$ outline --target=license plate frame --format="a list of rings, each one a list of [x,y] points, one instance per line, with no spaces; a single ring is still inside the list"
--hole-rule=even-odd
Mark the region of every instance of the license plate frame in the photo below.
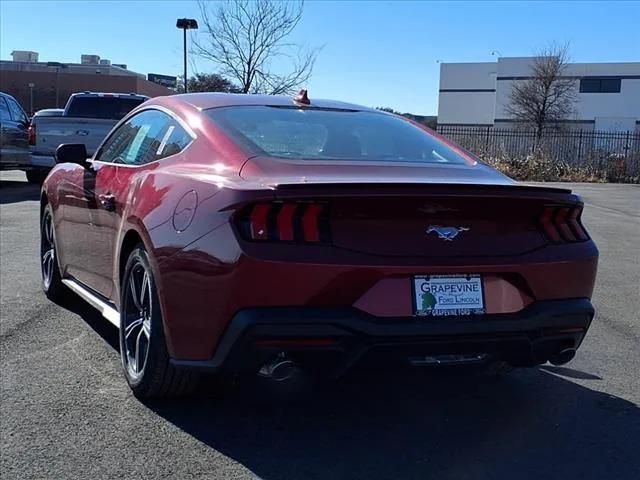
[[[414,275],[411,284],[414,317],[439,317],[458,316],[481,315],[486,313],[486,305],[483,278],[481,274],[435,274],[431,275]],[[425,298],[425,294],[430,296]]]

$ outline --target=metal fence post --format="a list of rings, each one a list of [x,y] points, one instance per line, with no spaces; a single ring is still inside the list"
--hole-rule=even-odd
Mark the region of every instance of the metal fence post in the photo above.
[[[579,162],[582,162],[581,153],[582,155],[582,147],[583,135],[583,131],[581,128],[579,134],[579,139],[578,150],[577,159],[575,159]]]
[[[628,158],[629,144],[630,132],[631,131],[627,130],[625,138],[625,145],[624,149],[625,155],[624,154],[626,160],[627,156]]]

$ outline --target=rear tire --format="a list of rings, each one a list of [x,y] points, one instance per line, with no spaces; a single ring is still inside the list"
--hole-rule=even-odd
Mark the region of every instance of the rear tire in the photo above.
[[[55,232],[51,206],[47,204],[44,209],[41,219],[41,234],[40,251],[42,287],[44,294],[51,300],[58,303],[69,296],[70,290],[63,284],[58,264],[55,242]]]
[[[133,249],[127,261],[121,287],[120,329],[119,333],[122,364],[127,381],[135,396],[142,399],[179,396],[191,393],[197,384],[197,373],[178,369],[170,363],[170,358],[167,350],[161,310],[156,286],[148,255],[143,245],[139,244]]]

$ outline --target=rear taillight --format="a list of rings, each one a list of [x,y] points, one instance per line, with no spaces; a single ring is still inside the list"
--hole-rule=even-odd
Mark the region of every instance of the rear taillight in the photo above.
[[[549,206],[544,209],[540,217],[540,227],[548,239],[554,243],[568,243],[584,241],[589,239],[589,238],[581,222],[582,206],[567,207],[561,206]]]
[[[28,128],[28,137],[29,145],[33,145],[32,146],[36,145],[36,128],[35,124],[31,123]]]
[[[237,223],[241,236],[247,240],[256,241],[310,243],[325,243],[329,242],[328,204],[319,202],[278,202],[276,203],[261,203],[250,206],[239,214]]]

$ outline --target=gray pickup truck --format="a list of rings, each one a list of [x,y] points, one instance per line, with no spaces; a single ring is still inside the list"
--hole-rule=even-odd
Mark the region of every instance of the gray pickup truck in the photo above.
[[[130,111],[148,99],[146,96],[135,94],[107,93],[84,92],[71,95],[62,114],[58,116],[35,116],[30,126],[31,162],[33,167],[39,169],[44,176],[54,164],[54,156],[56,148],[62,143],[81,143],[85,145],[89,155],[93,154],[100,144],[116,123]]]

